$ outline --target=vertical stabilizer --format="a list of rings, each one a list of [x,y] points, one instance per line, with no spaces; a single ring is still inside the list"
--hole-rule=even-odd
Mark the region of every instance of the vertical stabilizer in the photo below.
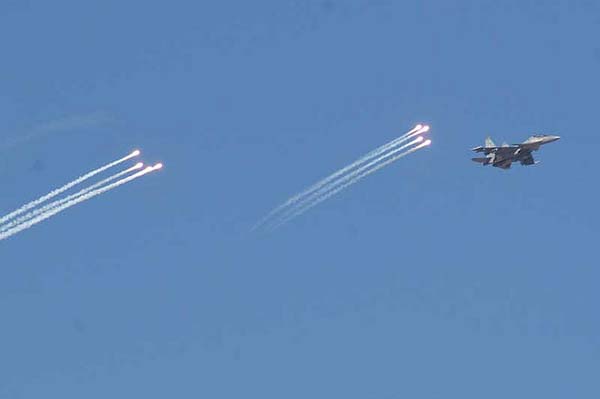
[[[485,147],[496,147],[496,146],[493,140],[488,136],[485,140]]]

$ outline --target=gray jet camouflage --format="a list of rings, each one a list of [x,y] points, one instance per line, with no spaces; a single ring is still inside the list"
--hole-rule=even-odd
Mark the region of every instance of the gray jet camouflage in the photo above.
[[[530,165],[538,163],[532,156],[532,152],[538,150],[540,146],[560,139],[560,137],[555,135],[533,135],[521,144],[505,144],[497,147],[489,136],[485,141],[485,145],[476,147],[471,150],[484,153],[486,157],[472,158],[473,161],[486,165],[490,165],[504,169],[509,169],[513,162],[519,162],[523,165]]]

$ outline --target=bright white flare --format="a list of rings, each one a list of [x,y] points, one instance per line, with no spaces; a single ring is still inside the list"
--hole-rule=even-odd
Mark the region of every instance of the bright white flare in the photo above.
[[[287,208],[295,204],[302,199],[322,188],[344,174],[356,168],[372,159],[405,142],[416,135],[420,134],[425,127],[418,123],[416,126],[401,136],[373,150],[349,165],[337,171],[290,198],[284,203],[278,206],[252,227],[253,231],[257,229],[269,221],[278,214]]]
[[[81,183],[102,172],[126,161],[139,155],[141,151],[135,150],[130,154],[122,158],[105,165],[90,172],[64,185],[37,199],[26,204],[12,212],[0,218],[0,225],[17,216],[37,206],[46,201],[55,197],[60,194]]]
[[[0,233],[0,240],[3,240],[7,238],[31,227],[73,206],[127,183],[155,170],[154,167],[149,166],[134,174],[119,180],[113,183],[87,193],[71,200],[64,204],[54,208],[44,213],[26,221],[9,230]]]
[[[30,219],[46,212],[56,207],[66,203],[78,197],[105,185],[143,167],[143,163],[139,162],[134,166],[113,175],[101,181],[83,189],[76,193],[59,200],[50,203],[42,207],[36,209],[20,217],[14,219],[3,225],[0,225],[0,232],[6,231]]]
[[[296,217],[301,215],[310,209],[322,202],[333,196],[344,189],[356,183],[360,180],[369,175],[394,162],[414,152],[431,144],[431,140],[426,140],[426,141],[395,156],[386,161],[379,164],[374,167],[359,174],[346,183],[328,192],[302,207],[297,207],[295,212],[287,217],[271,228],[271,231],[275,230]]]
[[[392,150],[378,157],[370,162],[306,197],[282,215],[279,222],[275,221],[275,225],[271,230],[275,229],[282,225],[345,188],[361,179],[365,176],[378,170],[392,162],[391,160],[379,164],[384,160],[410,147],[423,141],[423,137],[419,136],[408,143]],[[394,160],[399,159],[400,155],[411,153],[412,149],[392,158]],[[423,146],[423,143],[415,148]],[[333,194],[327,193],[333,190]],[[337,189],[334,187],[340,187]]]

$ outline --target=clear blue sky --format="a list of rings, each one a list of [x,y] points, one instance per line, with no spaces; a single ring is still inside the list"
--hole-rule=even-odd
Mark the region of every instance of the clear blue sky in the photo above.
[[[600,218],[596,155],[600,144],[596,120],[600,87],[600,4],[592,1],[275,1],[14,1],[0,3],[0,173],[2,214],[92,168],[141,147],[145,160],[166,162],[163,171],[81,205],[0,244],[0,398],[348,398],[597,398],[600,394],[600,330],[597,247]],[[431,124],[433,145],[372,176],[269,236],[248,235],[250,226],[287,197],[421,121]],[[563,138],[535,154],[542,164],[503,171],[471,163],[469,149],[491,134],[497,141],[521,142],[532,133],[558,134]]]

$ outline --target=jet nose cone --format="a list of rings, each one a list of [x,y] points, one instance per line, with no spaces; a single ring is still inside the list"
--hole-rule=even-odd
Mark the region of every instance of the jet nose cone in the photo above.
[[[556,141],[560,139],[560,136],[554,135],[550,135],[548,138],[548,142],[552,142]]]

